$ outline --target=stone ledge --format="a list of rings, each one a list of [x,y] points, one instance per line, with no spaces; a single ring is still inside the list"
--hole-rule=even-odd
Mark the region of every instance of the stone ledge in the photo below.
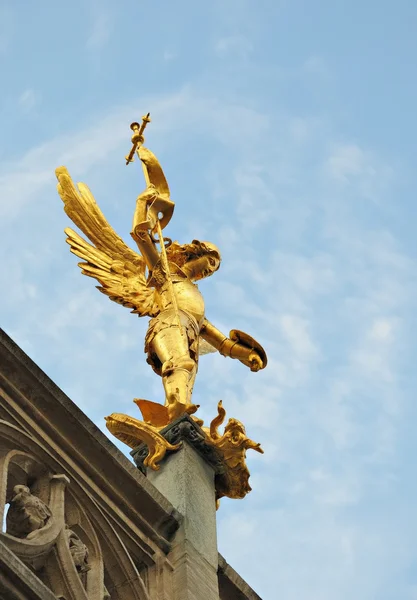
[[[56,600],[56,597],[26,565],[22,562],[0,541],[0,598],[10,600]]]
[[[219,559],[218,573],[220,600],[262,600],[260,596],[251,588],[227,562],[219,552],[218,561]]]
[[[16,412],[15,418],[21,423],[23,414],[27,419],[24,428],[36,438],[40,434],[32,428],[31,421],[37,424],[45,433],[44,444],[47,440],[47,436],[66,454],[76,461],[86,476],[99,485],[102,490],[137,526],[166,552],[169,552],[169,541],[178,528],[181,518],[178,512],[138,470],[106,436],[18,346],[4,331],[0,329],[0,383],[4,390],[17,405],[19,413],[10,406],[10,410]],[[135,508],[140,505],[140,512]],[[103,471],[103,463],[107,467]]]

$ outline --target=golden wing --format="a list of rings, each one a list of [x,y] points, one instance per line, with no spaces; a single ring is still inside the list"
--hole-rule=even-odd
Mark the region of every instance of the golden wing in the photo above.
[[[85,261],[78,264],[82,270],[82,274],[95,278],[100,284],[97,289],[108,296],[114,301],[131,309],[140,316],[155,316],[159,311],[154,299],[154,290],[146,286],[145,263],[142,257],[127,246],[108,223],[87,186],[81,183],[76,187],[65,167],[60,167],[55,170],[58,182],[57,190],[63,201],[65,211],[74,223],[90,240],[91,244],[70,228],[66,228],[67,242],[71,247],[71,252]]]

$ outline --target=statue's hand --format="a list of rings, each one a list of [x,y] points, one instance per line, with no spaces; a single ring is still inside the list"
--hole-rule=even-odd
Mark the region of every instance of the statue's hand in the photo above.
[[[249,355],[248,360],[251,372],[256,372],[262,369],[264,365],[262,359],[258,353],[254,350],[253,349]]]
[[[231,330],[231,338],[225,338],[220,345],[219,350],[220,354],[239,360],[246,366],[250,368],[252,372],[256,372],[266,367],[267,361],[266,355],[262,347],[252,338],[246,334],[237,330]],[[250,342],[250,346],[238,341],[241,337]]]
[[[140,195],[138,199],[143,206],[145,206],[146,218],[141,225],[142,227],[152,231],[159,220],[162,229],[164,229],[171,219],[175,205],[169,198],[169,196],[162,195],[153,184],[149,184],[146,190]]]
[[[233,358],[237,358],[254,372],[258,371],[265,368],[267,364],[267,356],[264,349],[262,347],[256,340],[244,332],[237,330],[230,330],[230,339],[234,344],[230,354]]]
[[[137,198],[136,203],[136,208],[133,223],[133,232],[137,237],[140,236],[141,232],[150,232],[156,225],[155,215],[151,214],[150,208],[159,195],[154,185],[150,184]]]
[[[157,197],[158,193],[155,186],[153,184],[149,184],[145,190],[139,195],[138,200],[145,203],[148,205],[152,203]]]

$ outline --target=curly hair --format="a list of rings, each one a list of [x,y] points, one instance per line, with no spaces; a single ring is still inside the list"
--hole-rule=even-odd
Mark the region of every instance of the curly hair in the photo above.
[[[207,255],[215,257],[220,261],[221,259],[220,253],[216,246],[208,242],[202,242],[198,240],[194,240],[189,244],[180,244],[176,241],[167,246],[166,251],[168,259],[180,267],[187,263],[191,259]]]

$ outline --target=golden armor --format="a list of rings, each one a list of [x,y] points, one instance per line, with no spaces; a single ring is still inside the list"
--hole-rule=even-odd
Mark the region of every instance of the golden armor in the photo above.
[[[219,268],[221,259],[219,250],[214,244],[195,240],[188,244],[180,244],[163,237],[162,231],[172,218],[174,207],[167,182],[160,164],[152,152],[143,146],[143,131],[149,120],[149,113],[143,120],[142,127],[137,123],[132,124],[132,150],[126,158],[126,164],[132,161],[136,152],[142,164],[147,188],[136,199],[131,236],[138,246],[139,254],[128,247],[108,223],[87,186],[81,183],[76,187],[65,167],[57,167],[58,191],[64,203],[65,212],[90,241],[88,242],[70,228],[64,229],[72,252],[83,260],[79,264],[84,274],[99,281],[98,289],[112,300],[129,308],[137,315],[151,317],[145,340],[147,361],[162,379],[165,393],[164,404],[139,399],[135,400],[142,412],[149,441],[162,428],[183,414],[194,414],[199,406],[192,403],[192,392],[202,348],[239,360],[254,372],[266,367],[267,359],[263,348],[247,334],[233,329],[227,337],[205,318],[204,299],[195,282],[211,275]],[[108,420],[108,427],[117,435],[113,414]]]

